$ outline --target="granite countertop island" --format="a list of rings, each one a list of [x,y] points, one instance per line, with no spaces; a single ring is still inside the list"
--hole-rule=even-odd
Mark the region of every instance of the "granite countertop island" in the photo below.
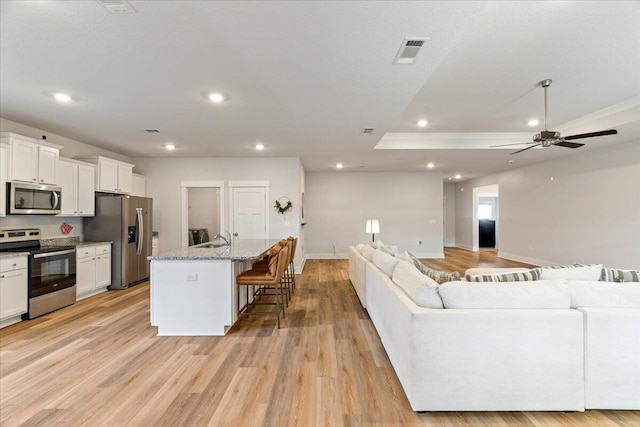
[[[146,258],[151,261],[158,260],[222,260],[243,261],[256,259],[279,241],[278,239],[238,239],[232,241],[230,246],[212,247],[206,247],[213,243],[210,242],[153,256]]]
[[[279,241],[275,239],[238,239],[232,241],[230,246],[211,247],[215,244],[220,244],[220,240],[147,257],[151,262],[151,277],[150,306],[151,324],[158,327],[158,336],[218,336],[225,335],[229,329],[237,320],[238,308],[248,301],[249,295],[245,289],[238,289],[236,282],[237,275],[250,268],[253,261],[257,260]]]

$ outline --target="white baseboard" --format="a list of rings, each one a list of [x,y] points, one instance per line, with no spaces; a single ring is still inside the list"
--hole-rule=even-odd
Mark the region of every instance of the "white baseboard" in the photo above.
[[[423,259],[444,259],[444,252],[416,252],[414,253],[412,252],[413,255],[418,258]]]
[[[331,253],[311,253],[307,254],[306,259],[348,259],[348,254],[346,253],[336,253],[335,255]]]
[[[472,251],[474,250],[472,246],[465,245],[461,244],[457,244],[456,247],[459,248],[467,250]]]
[[[554,265],[558,264],[557,262],[527,257],[515,254],[499,251],[498,253],[498,257],[520,262],[521,262],[538,266],[543,266]]]

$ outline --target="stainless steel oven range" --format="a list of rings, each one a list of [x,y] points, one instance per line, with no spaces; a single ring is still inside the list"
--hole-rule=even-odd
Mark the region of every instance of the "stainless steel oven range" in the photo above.
[[[76,258],[74,246],[40,246],[40,239],[41,235],[39,229],[18,229],[16,230],[0,230],[0,251],[9,252],[29,252],[29,276],[28,287],[29,311],[23,315],[23,319],[31,319],[75,303],[76,299]]]

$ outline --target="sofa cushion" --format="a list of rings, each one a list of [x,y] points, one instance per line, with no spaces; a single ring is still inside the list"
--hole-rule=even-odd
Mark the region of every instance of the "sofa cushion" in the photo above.
[[[412,254],[409,254],[415,267],[423,274],[427,276],[435,281],[439,284],[447,282],[460,280],[460,275],[457,271],[451,272],[446,272],[433,269],[425,265],[416,257]]]
[[[396,266],[399,260],[391,255],[377,248],[372,255],[372,262],[381,270],[386,274],[391,277]]]
[[[378,249],[380,246],[384,246],[385,245],[382,241],[378,240],[380,241],[375,241],[370,244],[374,249]]]
[[[375,250],[374,248],[368,245],[366,245],[362,248],[361,253],[361,255],[365,258],[370,261],[372,260],[372,255]]]
[[[517,267],[512,268],[506,267],[500,268],[494,267],[490,268],[486,267],[478,267],[474,268],[470,268],[465,271],[465,275],[488,275],[509,273],[516,272],[525,272],[530,270],[530,268],[515,268]]]
[[[538,269],[529,270],[520,272],[513,272],[498,274],[494,274],[474,275],[466,274],[465,279],[469,282],[507,282],[530,281],[535,281],[539,279],[540,274]]]
[[[539,268],[540,272],[540,280],[564,279],[573,280],[577,280],[598,281],[601,275],[602,264],[592,264],[588,265],[580,264],[576,264],[572,265],[564,265]]]
[[[558,280],[510,283],[472,283],[459,281],[446,283],[439,286],[439,292],[445,308],[450,309],[529,309],[570,308],[571,297],[568,286],[564,281]]]
[[[624,282],[640,282],[640,270],[624,270],[608,268],[602,268],[601,274],[600,281],[621,283]]]
[[[355,249],[359,252],[357,253],[361,253],[362,249],[367,245],[361,244],[359,244],[355,246]]]
[[[433,280],[421,273],[412,263],[405,260],[401,260],[397,264],[393,272],[392,281],[408,295],[416,305],[427,308],[443,308],[442,300],[438,292],[438,284]]]
[[[640,308],[640,283],[619,283],[596,281],[588,281],[570,280],[565,282],[569,285],[571,296],[571,307],[611,307]]]

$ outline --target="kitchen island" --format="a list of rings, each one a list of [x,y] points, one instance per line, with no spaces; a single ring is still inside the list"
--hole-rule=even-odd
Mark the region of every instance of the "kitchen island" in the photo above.
[[[151,324],[158,327],[158,336],[220,336],[225,334],[237,319],[237,307],[246,303],[247,296],[245,292],[239,293],[235,281],[237,275],[251,267],[252,263],[268,251],[278,240],[261,240],[239,239],[232,241],[230,245],[215,245],[211,242],[148,257],[151,262],[150,297]]]

